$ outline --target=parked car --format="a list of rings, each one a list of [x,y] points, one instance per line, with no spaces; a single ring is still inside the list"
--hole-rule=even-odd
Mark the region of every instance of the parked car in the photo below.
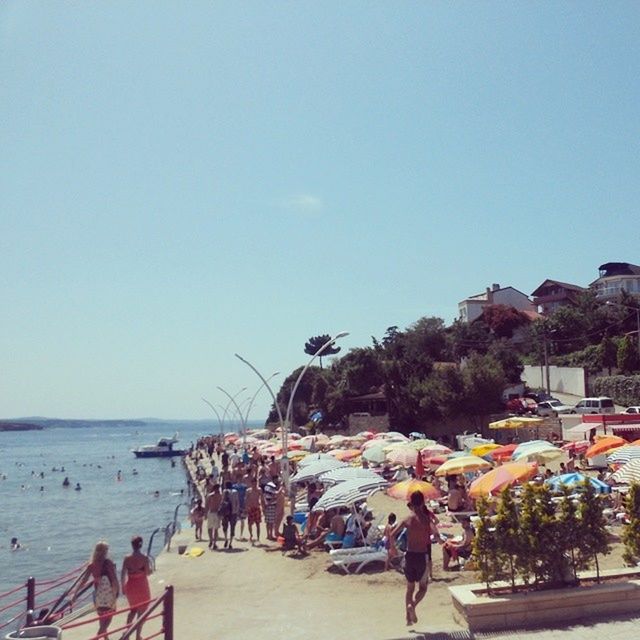
[[[574,408],[572,412],[579,414],[611,414],[615,413],[615,407],[612,399],[607,397],[593,397],[589,398],[582,398]]]
[[[537,403],[537,411],[538,415],[543,417],[552,416],[556,417],[560,414],[569,414],[573,412],[574,408],[568,405],[565,405],[558,400],[548,400]]]
[[[535,414],[537,405],[531,398],[521,397],[513,398],[506,402],[506,409],[510,412],[518,415],[531,414]]]
[[[556,400],[558,399],[543,391],[538,391],[534,392],[528,392],[522,395],[525,398],[529,398],[538,403],[545,401]]]
[[[640,406],[631,406],[629,407],[623,411],[623,413],[628,414],[640,414]]]

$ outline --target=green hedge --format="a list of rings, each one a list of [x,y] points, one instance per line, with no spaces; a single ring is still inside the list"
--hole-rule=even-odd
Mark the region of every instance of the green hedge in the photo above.
[[[595,378],[593,382],[593,389],[594,395],[611,397],[615,403],[628,406],[631,405],[640,405],[640,375],[626,376],[618,375],[616,376],[607,376]]]

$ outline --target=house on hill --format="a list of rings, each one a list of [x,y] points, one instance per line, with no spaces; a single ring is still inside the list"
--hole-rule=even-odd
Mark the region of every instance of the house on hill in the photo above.
[[[588,286],[594,291],[598,300],[604,302],[618,298],[623,291],[633,296],[640,297],[640,266],[622,262],[612,262],[603,264],[599,268],[599,277]]]
[[[462,301],[458,304],[459,312],[459,318],[462,322],[471,323],[479,317],[487,306],[496,305],[502,305],[515,308],[519,311],[536,313],[536,308],[527,295],[511,286],[502,287],[498,284],[492,284],[492,286],[486,288],[485,292],[471,296]]]
[[[547,315],[555,311],[562,306],[570,306],[575,304],[577,300],[577,296],[586,289],[583,287],[550,279],[547,279],[532,292],[533,303],[542,315]]]

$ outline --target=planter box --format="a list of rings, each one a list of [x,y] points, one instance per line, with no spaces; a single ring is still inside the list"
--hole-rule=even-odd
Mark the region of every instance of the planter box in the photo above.
[[[640,575],[637,569],[601,571],[602,584],[531,592],[490,596],[486,592],[486,584],[477,584],[449,587],[454,607],[454,619],[461,625],[466,624],[471,631],[488,631],[546,626],[582,620],[591,617],[606,617],[631,613],[636,614],[640,608]],[[595,579],[595,572],[580,573],[581,580]]]

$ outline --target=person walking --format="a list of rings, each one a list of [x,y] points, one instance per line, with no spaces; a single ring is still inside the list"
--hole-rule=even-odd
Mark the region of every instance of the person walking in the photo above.
[[[108,557],[109,545],[104,541],[99,541],[94,548],[90,562],[81,575],[74,592],[70,599],[72,603],[90,578],[93,582],[94,590],[93,598],[95,607],[99,617],[99,626],[97,638],[108,640],[107,631],[115,612],[117,598],[119,594],[119,585],[117,577],[115,564]]]
[[[404,572],[407,583],[405,598],[406,618],[407,626],[418,622],[416,611],[417,606],[426,595],[428,586],[427,560],[431,545],[431,519],[425,505],[423,493],[417,491],[412,493],[408,504],[411,514],[395,527],[391,534],[394,538],[405,528],[407,535]]]
[[[250,542],[254,542],[253,528],[254,524],[256,529],[256,540],[260,542],[261,505],[261,495],[260,490],[258,487],[257,480],[254,476],[246,493],[245,508],[246,506]]]
[[[207,495],[205,507],[209,540],[209,549],[213,550],[217,550],[218,531],[220,524],[219,508],[222,501],[222,496],[220,490],[220,485],[216,483],[212,486],[212,491]]]
[[[127,625],[131,624],[135,617],[140,618],[147,609],[151,596],[148,577],[152,572],[150,560],[141,550],[143,543],[142,537],[136,536],[131,539],[132,553],[124,558],[121,571],[121,582],[123,592],[127,598],[130,609],[127,618]],[[142,624],[136,631],[136,639],[140,640]]]
[[[229,549],[233,549],[232,545],[235,534],[235,528],[240,508],[238,492],[233,488],[233,484],[230,481],[226,483],[222,498],[218,512],[221,520],[224,538],[225,538],[224,547]]]

